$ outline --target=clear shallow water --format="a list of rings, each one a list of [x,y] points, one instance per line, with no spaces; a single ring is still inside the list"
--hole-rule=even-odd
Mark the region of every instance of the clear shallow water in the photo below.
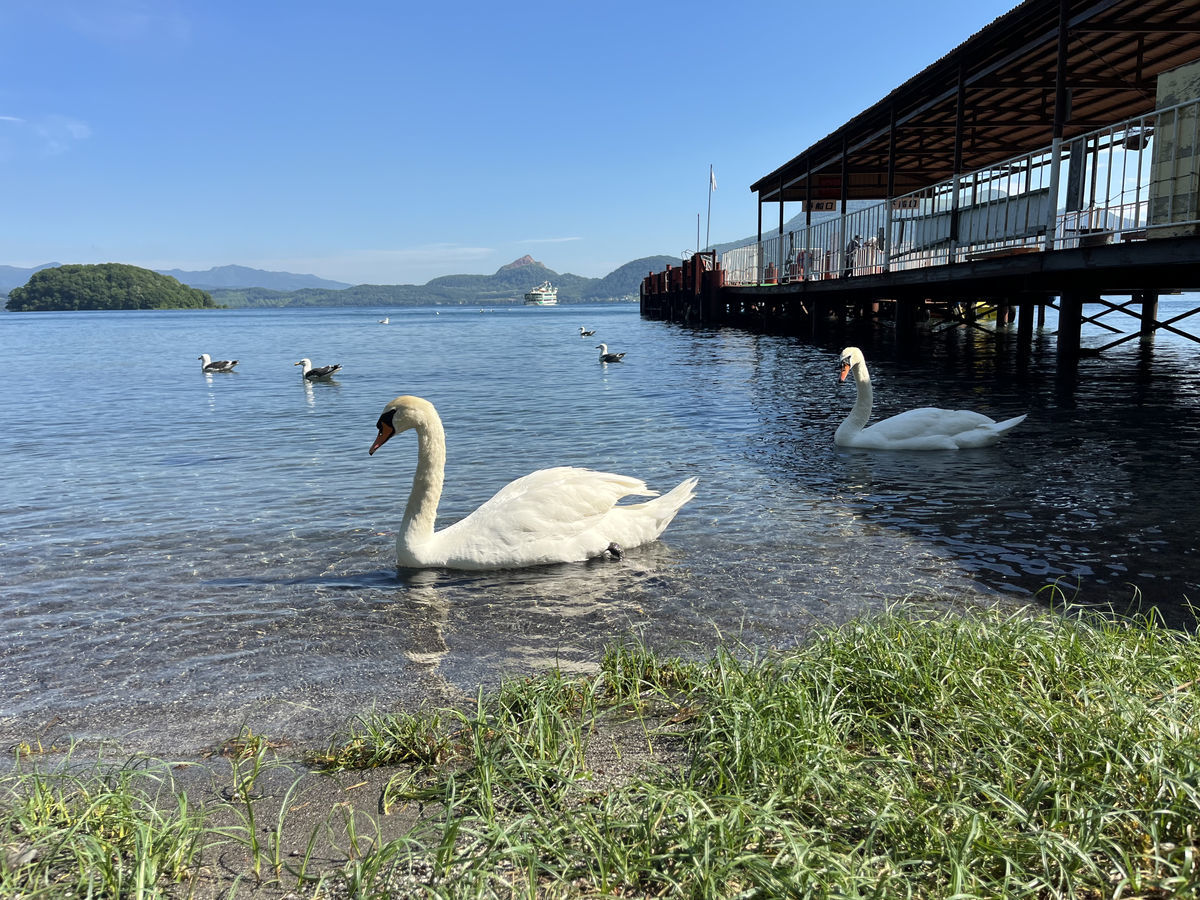
[[[995,352],[993,337],[963,330],[898,357],[885,337],[860,336],[875,382],[877,416],[921,405],[975,408],[999,418],[1028,410],[1029,419],[998,447],[954,454],[853,452],[833,447],[832,432],[853,403],[853,387],[836,383],[837,347],[732,331],[697,331],[641,320],[635,306],[544,308],[9,314],[0,317],[4,356],[22,363],[7,374],[0,450],[0,549],[4,569],[0,595],[0,745],[38,738],[113,739],[154,752],[186,752],[226,739],[244,725],[297,744],[320,744],[358,711],[454,701],[508,673],[593,666],[604,646],[633,632],[672,652],[703,652],[722,639],[763,647],[796,644],[812,630],[916,593],[1028,598],[1056,578],[1096,602],[1157,604],[1176,625],[1188,622],[1184,599],[1200,597],[1195,553],[1200,504],[1194,462],[1200,449],[1200,385],[1195,346],[1169,336],[1082,362],[1078,379],[1055,375],[1052,338],[1041,336],[1028,356]],[[548,465],[575,464],[635,474],[660,490],[697,474],[699,493],[658,542],[623,560],[488,574],[395,571],[394,535],[415,463],[415,441],[405,434],[367,457],[382,405],[401,392],[432,399],[445,421],[450,452],[440,524],[460,518],[514,477]],[[335,383],[305,385],[293,361],[344,364]],[[241,359],[234,374],[203,376],[196,356]],[[601,366],[594,348],[599,339],[628,354],[623,364]],[[578,338],[579,325],[598,329],[593,339]]]

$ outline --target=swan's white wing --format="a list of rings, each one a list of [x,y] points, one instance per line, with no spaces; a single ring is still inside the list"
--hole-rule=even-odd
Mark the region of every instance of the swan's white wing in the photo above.
[[[434,535],[430,551],[447,566],[484,568],[579,560],[598,554],[614,536],[594,548],[598,527],[620,498],[629,495],[656,496],[640,479],[572,467],[559,467],[537,471],[511,482],[471,514]]]
[[[1023,420],[1023,416],[1000,423],[983,414],[967,410],[950,410],[934,408],[921,408],[905,412],[871,425],[855,436],[851,446],[872,449],[909,449],[914,450],[970,448],[986,446],[997,441],[1003,433]]]

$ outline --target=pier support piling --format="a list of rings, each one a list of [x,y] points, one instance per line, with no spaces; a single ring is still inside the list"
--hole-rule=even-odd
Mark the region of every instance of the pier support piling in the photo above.
[[[1080,355],[1084,297],[1081,293],[1072,292],[1060,294],[1059,313],[1059,323],[1057,335],[1057,356],[1060,363],[1075,363]]]
[[[1146,341],[1153,337],[1158,313],[1158,302],[1159,296],[1157,291],[1145,290],[1135,293],[1134,298],[1140,300],[1141,306],[1140,334],[1141,340]]]

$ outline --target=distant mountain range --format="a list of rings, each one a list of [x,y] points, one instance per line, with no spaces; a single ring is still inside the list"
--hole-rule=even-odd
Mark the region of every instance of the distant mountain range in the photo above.
[[[167,270],[157,270],[162,274],[170,276],[191,287],[209,291],[253,287],[261,287],[282,291],[293,291],[311,288],[338,290],[348,288],[351,284],[320,278],[314,275],[261,270],[235,265],[227,265],[203,271]]]
[[[423,285],[351,285],[307,275],[267,271],[232,265],[217,267],[201,272],[158,270],[188,286],[208,291],[220,306],[276,306],[385,305],[506,303],[521,302],[525,291],[548,279],[558,288],[560,302],[590,302],[637,297],[641,280],[651,271],[662,271],[668,264],[679,265],[678,257],[652,256],[630,262],[600,279],[555,272],[527,255],[503,266],[492,275],[451,275],[438,277]],[[61,264],[49,263],[30,268],[0,266],[0,295],[25,284],[35,272]]]
[[[60,265],[57,261],[29,268],[22,268],[5,265],[0,265],[0,294],[6,295],[12,288],[24,286],[34,273],[43,269],[56,267]]]
[[[267,271],[234,265],[229,265],[202,271],[187,271],[178,269],[156,270],[161,274],[173,277],[180,282],[191,287],[209,291],[236,288],[260,287],[281,291],[291,291],[309,288],[329,289],[334,290],[348,288],[349,284],[320,278],[312,275]],[[61,266],[60,262],[52,262],[29,268],[21,268],[0,264],[0,294],[6,294],[13,288],[25,285],[33,274],[43,269]]]

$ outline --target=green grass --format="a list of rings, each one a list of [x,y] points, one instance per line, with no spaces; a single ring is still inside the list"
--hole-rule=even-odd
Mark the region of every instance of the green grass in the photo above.
[[[246,882],[315,897],[672,897],[1071,898],[1188,896],[1200,893],[1200,722],[1196,707],[1200,649],[1194,634],[1164,629],[1153,617],[1119,621],[1079,614],[1020,615],[977,611],[934,617],[886,614],[827,630],[796,651],[754,658],[722,649],[705,663],[659,656],[638,643],[611,648],[590,678],[555,673],[507,682],[463,709],[365,717],[309,762],[329,772],[385,766],[386,784],[363,833],[338,864],[319,869],[306,858],[290,867],[280,849],[289,811],[286,801],[264,828],[251,791],[268,748],[257,742],[234,764],[233,825],[215,828],[160,774],[132,771],[82,778],[19,772],[0,782],[0,842],[7,848],[38,848],[33,861],[0,866],[0,897],[154,897],[151,886],[181,885],[163,896],[184,896],[192,874],[232,841],[247,854]],[[109,859],[118,861],[95,886],[77,873]],[[385,841],[378,825],[393,817],[410,823],[399,837]]]
[[[16,773],[0,780],[0,896],[7,898],[53,898],[76,897],[115,898],[154,896],[161,885],[186,882],[194,873],[207,837],[202,814],[193,807],[164,770],[124,766],[108,771],[99,766],[83,774]]]
[[[499,700],[461,717],[457,730],[462,762],[447,775],[406,778],[394,786],[389,801],[438,803],[441,813],[420,837],[380,848],[370,865],[403,870],[414,858],[413,847],[435,848],[431,892],[440,896],[616,894],[646,896],[1094,897],[1167,896],[1200,890],[1195,829],[1200,826],[1200,746],[1193,686],[1200,664],[1195,640],[1146,620],[1117,623],[1094,618],[983,613],[926,620],[889,615],[833,629],[792,654],[747,661],[723,651],[705,666],[655,658],[640,647],[609,652],[599,677],[564,686],[562,676],[506,685]],[[602,791],[591,790],[581,760],[603,710],[664,718],[676,710],[687,720],[682,760]]]

